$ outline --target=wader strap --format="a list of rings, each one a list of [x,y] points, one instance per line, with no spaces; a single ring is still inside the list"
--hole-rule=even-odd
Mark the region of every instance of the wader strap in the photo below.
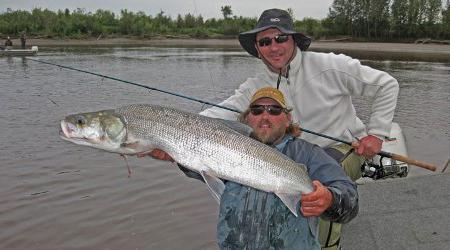
[[[332,247],[334,246],[338,246],[340,242],[340,237],[338,237],[336,241],[333,244],[329,245],[330,244],[331,236],[333,228],[333,222],[330,222],[327,238],[327,240],[326,240],[324,248]]]

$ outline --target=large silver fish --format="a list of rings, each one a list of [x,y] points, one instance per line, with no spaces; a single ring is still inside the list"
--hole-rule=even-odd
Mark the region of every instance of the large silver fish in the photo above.
[[[136,104],[122,107],[117,109],[71,115],[61,121],[61,137],[76,144],[89,146],[117,153],[131,155],[150,151],[156,148],[164,150],[178,163],[202,175],[209,189],[218,201],[224,189],[223,179],[235,182],[268,192],[275,193],[294,214],[298,215],[297,206],[302,193],[308,193],[313,191],[313,187],[305,166],[297,163],[276,150],[243,134],[244,126],[226,124],[221,120],[181,111],[172,108],[142,104]]]

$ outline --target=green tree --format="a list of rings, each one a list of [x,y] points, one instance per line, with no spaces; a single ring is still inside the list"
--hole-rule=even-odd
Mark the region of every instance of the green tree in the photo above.
[[[444,38],[449,39],[450,39],[450,0],[447,0],[446,5],[446,6],[442,11],[442,34]]]
[[[229,5],[224,5],[226,6],[222,6],[221,9],[222,14],[224,18],[225,19],[229,19],[232,14],[231,6]]]
[[[324,35],[324,29],[322,25],[321,21],[313,18],[304,18],[303,20],[294,22],[295,29],[302,32],[303,33],[314,38],[318,38]]]
[[[441,32],[441,29],[442,25],[438,23],[441,19],[440,14],[441,16],[442,8],[442,1],[440,0],[425,0],[423,19],[423,23],[421,25],[420,29],[423,34],[428,37],[439,36]]]
[[[393,2],[391,8],[391,33],[396,37],[402,37],[407,33],[405,32],[408,22],[408,15],[406,10],[408,9],[408,0],[393,0]]]
[[[429,24],[430,25],[437,24],[435,23],[439,22],[440,16],[439,16],[442,9],[442,0],[426,0],[425,3],[425,22]]]
[[[408,34],[406,35],[413,37],[417,37],[419,32],[419,26],[422,22],[422,9],[423,11],[422,5],[422,1],[424,0],[409,0],[409,3],[407,11],[408,15],[407,30]]]
[[[369,21],[367,33],[369,38],[373,36],[376,38],[385,38],[388,36],[389,32],[390,5],[389,7],[390,0],[372,0],[371,3],[370,10],[368,14],[368,19]]]
[[[120,12],[119,27],[119,31],[120,33],[125,35],[132,34],[132,27],[135,20],[133,13],[128,11],[127,9],[122,9]]]
[[[292,8],[287,8],[286,10],[289,14],[295,23],[294,12]]]
[[[333,21],[333,25],[334,26],[330,27],[334,34],[347,35],[354,35],[354,22],[358,15],[356,13],[358,10],[355,5],[355,0],[334,0],[329,10],[328,18]]]

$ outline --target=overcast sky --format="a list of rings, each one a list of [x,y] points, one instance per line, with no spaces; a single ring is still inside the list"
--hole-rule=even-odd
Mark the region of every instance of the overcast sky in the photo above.
[[[174,19],[179,14],[184,15],[188,13],[194,14],[195,16],[202,15],[205,19],[210,18],[218,18],[222,17],[220,6],[230,5],[234,15],[248,17],[258,17],[263,10],[271,8],[279,8],[283,9],[292,8],[296,19],[302,19],[305,17],[311,17],[319,19],[326,17],[329,8],[333,0],[121,0],[123,1],[115,0],[88,0],[77,0],[0,0],[0,12],[5,12],[8,7],[14,10],[30,10],[37,7],[45,9],[55,10],[68,8],[71,11],[77,8],[83,8],[87,11],[93,12],[98,9],[110,10],[119,13],[121,9],[127,9],[134,12],[143,11],[148,15],[154,16],[162,10]]]

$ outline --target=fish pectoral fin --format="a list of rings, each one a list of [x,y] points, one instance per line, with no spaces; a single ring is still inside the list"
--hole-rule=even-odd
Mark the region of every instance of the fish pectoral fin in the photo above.
[[[275,193],[281,200],[289,209],[296,217],[298,217],[299,205],[298,205],[300,201],[301,197],[301,194],[295,194],[279,193]]]
[[[301,194],[293,194],[279,193],[275,193],[296,217],[298,217],[298,213],[300,208],[299,204],[301,199]],[[318,226],[319,220],[318,222],[318,217],[307,217],[308,224],[311,232],[314,237],[318,237]]]
[[[207,186],[209,191],[210,191],[214,198],[218,203],[220,203],[220,199],[222,194],[223,194],[225,187],[225,186],[222,180],[221,180],[217,177],[213,175],[212,175],[205,171],[201,171],[200,173],[204,180]]]

